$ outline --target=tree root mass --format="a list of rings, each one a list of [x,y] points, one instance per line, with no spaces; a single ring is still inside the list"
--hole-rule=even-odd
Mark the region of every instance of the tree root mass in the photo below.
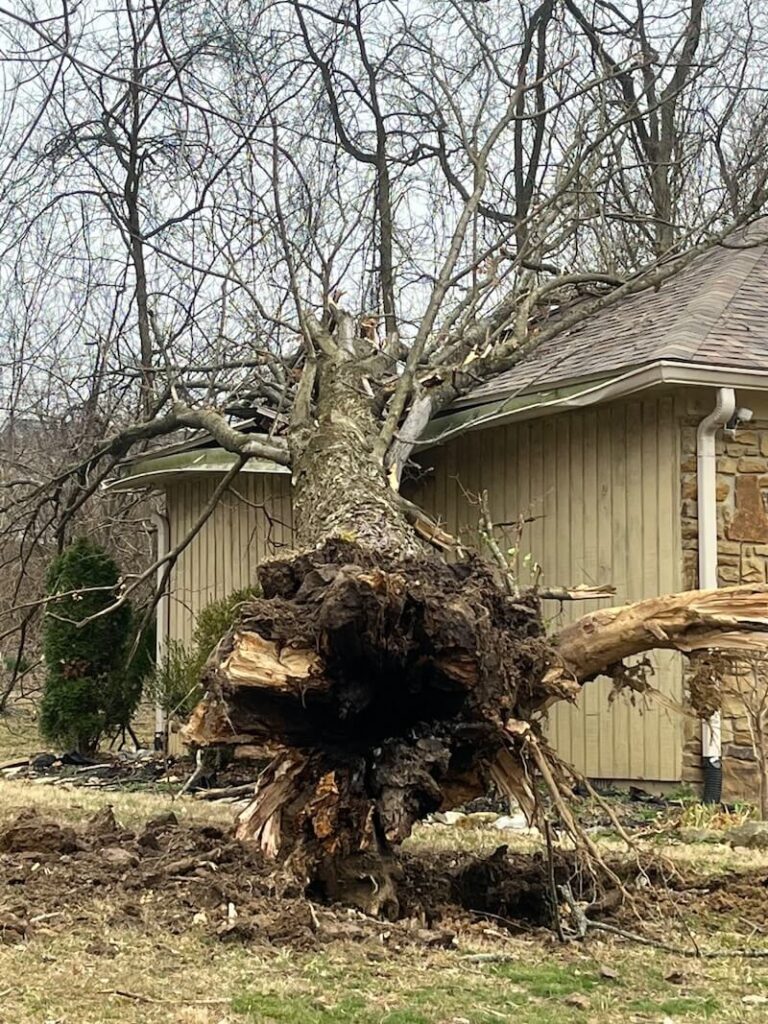
[[[397,865],[391,853],[428,813],[463,802],[485,791],[494,761],[508,739],[504,726],[512,718],[531,720],[546,696],[537,689],[551,657],[535,602],[509,600],[484,562],[450,565],[437,560],[390,560],[374,557],[352,543],[335,540],[306,555],[261,566],[262,597],[243,607],[239,621],[211,659],[206,674],[207,695],[187,728],[187,737],[198,744],[249,743],[278,738],[286,747],[260,779],[254,801],[240,819],[238,835],[257,840],[269,855],[290,858],[291,866],[329,895],[390,916],[397,914]]]

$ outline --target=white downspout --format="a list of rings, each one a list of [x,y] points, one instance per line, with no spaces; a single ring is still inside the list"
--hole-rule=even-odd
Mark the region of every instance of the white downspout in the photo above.
[[[166,653],[169,630],[169,596],[167,586],[163,586],[165,563],[158,566],[156,577],[156,586],[162,589],[156,608],[156,664],[160,664]],[[151,517],[157,532],[157,560],[163,559],[170,549],[170,525],[166,514],[154,513]],[[167,729],[168,725],[166,711],[159,699],[155,705],[155,725],[154,746],[157,751],[167,752],[168,740]]]
[[[697,472],[699,588],[718,588],[718,547],[715,436],[718,430],[726,425],[736,412],[735,391],[731,388],[719,388],[715,408],[699,424],[697,432]],[[719,802],[721,793],[722,767],[721,716],[718,711],[702,724],[702,751],[704,775],[704,801],[709,802]]]

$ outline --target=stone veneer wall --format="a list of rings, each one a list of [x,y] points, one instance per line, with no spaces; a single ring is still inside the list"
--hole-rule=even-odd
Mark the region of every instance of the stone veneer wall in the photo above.
[[[720,433],[716,440],[717,465],[718,539],[719,584],[726,585],[742,582],[768,583],[768,420],[759,420],[736,432],[734,437]],[[756,800],[758,783],[755,759],[743,704],[726,681],[722,709],[723,767],[723,801]],[[684,420],[681,430],[681,492],[683,579],[685,588],[696,588],[698,580],[698,521],[696,458],[696,435],[698,420]],[[683,761],[683,781],[697,785],[701,783],[701,724],[693,719],[686,719]]]

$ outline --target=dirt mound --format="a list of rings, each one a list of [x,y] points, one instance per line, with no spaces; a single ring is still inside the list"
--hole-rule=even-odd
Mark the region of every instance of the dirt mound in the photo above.
[[[76,830],[27,811],[0,833],[0,934],[4,941],[15,941],[43,930],[65,927],[93,928],[95,936],[104,922],[123,927],[158,926],[173,934],[197,927],[222,940],[310,948],[336,940],[370,941],[376,944],[452,945],[457,934],[484,928],[494,908],[537,924],[546,923],[550,912],[541,858],[508,855],[504,846],[491,858],[481,859],[444,854],[403,857],[403,917],[397,922],[380,922],[352,909],[312,902],[294,879],[264,860],[254,846],[234,841],[229,833],[215,826],[182,826],[172,813],[150,820],[137,832],[122,828],[108,807]]]
[[[54,822],[40,821],[24,816],[13,825],[0,834],[0,853],[32,853],[55,854],[72,854],[83,847],[72,828],[63,827]]]
[[[768,871],[764,869],[743,873],[730,872],[719,877],[707,879],[706,884],[697,889],[693,887],[684,894],[688,897],[696,899],[703,912],[721,917],[749,919],[749,921],[762,923],[768,920]]]
[[[76,830],[26,811],[0,833],[0,942],[15,942],[47,930],[73,927],[94,932],[94,952],[100,952],[98,936],[104,923],[130,928],[159,927],[174,935],[196,927],[224,942],[243,942],[308,949],[339,940],[398,946],[409,944],[448,946],[488,927],[547,926],[551,920],[551,885],[548,866],[541,854],[515,854],[502,847],[486,858],[448,853],[403,856],[402,919],[394,923],[375,920],[349,908],[312,903],[295,880],[265,861],[253,846],[234,841],[229,833],[215,826],[185,826],[171,813],[154,818],[137,831],[122,828],[108,807]],[[689,901],[706,912],[764,920],[768,911],[768,872],[751,875],[732,875],[680,887],[674,897],[680,904]],[[557,882],[574,878],[574,864],[563,855],[553,866]],[[654,901],[652,889],[643,898]]]

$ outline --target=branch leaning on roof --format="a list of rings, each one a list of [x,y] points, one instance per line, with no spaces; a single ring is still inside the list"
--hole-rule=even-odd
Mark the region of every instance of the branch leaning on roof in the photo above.
[[[423,368],[430,381],[429,388],[421,386],[416,378],[413,398],[388,455],[388,463],[393,486],[398,484],[405,463],[416,446],[427,423],[436,414],[483,381],[510,369],[547,341],[566,332],[590,317],[630,296],[652,288],[657,289],[687,266],[695,257],[719,244],[735,229],[731,226],[727,231],[693,247],[683,254],[657,263],[591,301],[583,302],[561,316],[549,328],[538,330],[529,326],[530,314],[538,302],[561,287],[585,282],[612,283],[608,275],[566,274],[549,280],[525,294],[512,293],[487,316],[474,322],[455,340],[453,364],[440,367],[437,375],[434,367]]]
[[[207,431],[220,446],[231,453],[247,457],[264,458],[285,466],[289,465],[289,456],[287,448],[272,441],[265,441],[243,433],[229,425],[221,413],[211,408],[191,408],[185,405],[176,405],[167,420],[171,422],[175,419],[175,425],[169,427],[167,433],[181,426],[194,427]]]
[[[28,505],[83,473],[90,474],[98,466],[106,464],[85,492],[86,499],[114,469],[122,458],[142,441],[149,441],[166,436],[186,427],[204,430],[225,450],[240,456],[268,459],[280,465],[289,466],[289,456],[287,448],[273,440],[267,441],[242,432],[230,426],[218,410],[211,408],[192,408],[183,403],[176,403],[171,411],[162,416],[129,425],[101,442],[84,458],[67,466],[50,479],[42,481],[22,497],[6,504],[0,510],[7,514],[14,506]]]

